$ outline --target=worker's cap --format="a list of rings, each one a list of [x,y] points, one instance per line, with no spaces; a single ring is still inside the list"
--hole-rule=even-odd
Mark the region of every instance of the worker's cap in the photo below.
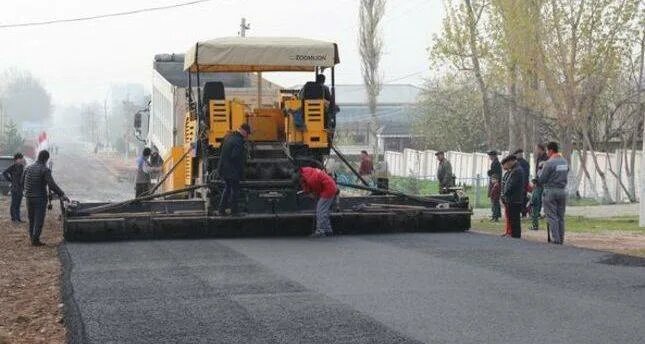
[[[509,155],[505,157],[501,162],[501,164],[504,164],[511,161],[516,161],[517,159],[518,158],[514,155]]]
[[[435,153],[435,156],[444,155],[445,154],[444,151],[439,151]]]
[[[243,129],[246,133],[250,135],[251,133],[251,128],[248,123],[243,123],[240,127],[240,129]]]
[[[499,154],[499,152],[495,150],[491,150],[487,152],[487,155],[492,156],[498,156]]]
[[[517,150],[512,153],[514,154],[522,154],[524,153],[523,149],[517,149]]]

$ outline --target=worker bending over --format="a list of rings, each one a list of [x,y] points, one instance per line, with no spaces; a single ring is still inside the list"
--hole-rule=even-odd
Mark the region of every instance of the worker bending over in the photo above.
[[[317,198],[316,211],[316,229],[312,236],[316,237],[332,236],[332,230],[330,216],[331,207],[338,192],[336,181],[324,171],[320,169],[309,167],[302,167],[299,172],[300,176],[300,183],[302,191]]]

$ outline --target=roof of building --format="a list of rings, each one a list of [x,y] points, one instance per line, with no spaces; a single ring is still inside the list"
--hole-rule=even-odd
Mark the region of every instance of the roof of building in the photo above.
[[[379,104],[413,104],[417,103],[421,90],[419,87],[409,84],[384,84],[377,100]],[[347,104],[367,104],[367,93],[363,84],[341,84],[336,86],[336,101],[338,105]]]

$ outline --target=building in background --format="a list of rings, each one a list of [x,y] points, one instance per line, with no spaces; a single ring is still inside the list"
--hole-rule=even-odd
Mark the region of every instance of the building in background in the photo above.
[[[377,113],[381,131],[379,135],[379,146],[381,151],[401,151],[406,148],[412,148],[414,135],[412,128],[414,121],[417,116],[417,104],[421,89],[411,84],[384,84],[378,98]],[[360,84],[352,85],[348,84],[344,85],[336,85],[336,101],[341,110],[337,115],[337,137],[344,141],[340,144],[369,145],[369,137],[368,133],[371,116],[367,102],[367,96],[364,85]]]

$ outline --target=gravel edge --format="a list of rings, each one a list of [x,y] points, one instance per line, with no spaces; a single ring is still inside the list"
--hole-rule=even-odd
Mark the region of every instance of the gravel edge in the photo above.
[[[72,344],[82,344],[88,342],[86,336],[85,325],[83,322],[79,308],[74,297],[74,293],[73,286],[71,282],[71,272],[73,268],[73,263],[66,246],[63,241],[58,248],[58,254],[61,264],[61,270],[60,287],[61,297],[64,305],[63,308],[64,322],[67,329],[67,343]]]

